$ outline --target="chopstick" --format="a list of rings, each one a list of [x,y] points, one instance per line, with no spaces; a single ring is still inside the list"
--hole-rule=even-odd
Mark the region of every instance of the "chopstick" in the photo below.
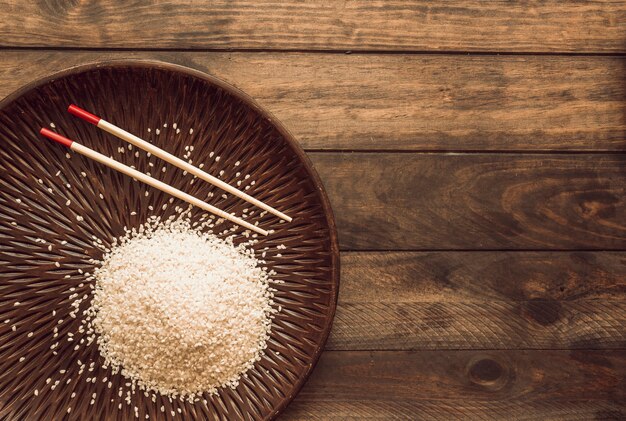
[[[169,185],[93,150],[81,144],[49,130],[45,128],[41,128],[40,134],[54,141],[63,145],[76,152],[94,160],[146,184],[209,212],[263,235],[269,235],[268,231],[262,229],[222,210],[211,205]]]
[[[292,218],[280,211],[262,202],[198,168],[158,147],[83,109],[73,104],[68,107],[68,111],[72,114],[125,141],[179,168],[244,200],[288,222],[292,222]]]

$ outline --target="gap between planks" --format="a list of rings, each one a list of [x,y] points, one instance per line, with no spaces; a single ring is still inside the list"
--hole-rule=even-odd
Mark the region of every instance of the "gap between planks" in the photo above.
[[[554,57],[626,57],[626,52],[575,52],[507,51],[487,50],[483,51],[461,50],[439,50],[435,51],[423,50],[388,50],[334,49],[310,49],[284,48],[280,49],[266,48],[186,48],[123,47],[105,48],[100,47],[44,46],[34,46],[0,45],[0,51],[39,51],[62,52],[100,52],[104,53],[111,52],[142,52],[197,53],[264,53],[291,54],[296,53],[301,54],[338,55],[408,55],[453,56],[457,55],[466,56],[531,56]]]

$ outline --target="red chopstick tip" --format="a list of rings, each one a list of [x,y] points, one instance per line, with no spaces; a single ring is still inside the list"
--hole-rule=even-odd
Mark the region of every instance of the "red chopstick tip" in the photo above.
[[[92,124],[97,126],[101,118],[73,104],[68,107],[68,112],[75,116],[80,118]]]
[[[46,128],[41,128],[40,133],[43,136],[48,138],[69,148],[71,148],[73,141],[65,137]]]

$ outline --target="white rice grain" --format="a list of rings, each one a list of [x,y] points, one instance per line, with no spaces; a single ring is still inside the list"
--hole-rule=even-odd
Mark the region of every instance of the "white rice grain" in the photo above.
[[[187,219],[160,221],[154,217],[137,229],[127,231],[127,235],[115,241],[94,272],[95,288],[88,317],[92,319],[99,349],[106,365],[129,379],[132,387],[192,401],[203,392],[216,393],[218,387],[236,387],[241,376],[259,360],[269,337],[272,316],[276,311],[272,306],[273,291],[269,274],[255,258],[253,250],[245,244],[235,246],[231,237],[225,240],[193,228]]]

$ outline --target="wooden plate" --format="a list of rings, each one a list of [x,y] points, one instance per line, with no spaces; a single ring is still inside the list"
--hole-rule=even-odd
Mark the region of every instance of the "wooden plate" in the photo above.
[[[118,419],[223,419],[272,419],[294,398],[317,361],[329,333],[336,306],[339,275],[339,259],[336,231],[331,209],[321,183],[303,151],[283,126],[240,91],[206,74],[175,65],[155,62],[129,61],[85,65],[67,70],[26,86],[0,103],[0,420]],[[168,196],[72,152],[39,137],[38,128],[55,126],[54,130],[143,171],[156,171],[164,164],[142,152],[129,151],[125,143],[68,114],[65,109],[72,102],[133,133],[181,157],[187,145],[195,146],[190,158],[215,175],[224,170],[223,180],[234,184],[239,179],[250,194],[295,218],[292,223],[280,223],[276,217],[255,215],[252,220],[276,232],[255,245],[256,252],[270,246],[266,259],[280,281],[274,302],[283,308],[274,321],[267,352],[235,390],[225,389],[194,404],[159,397],[155,401],[139,392],[131,395],[131,405],[124,402],[128,389],[126,379],[102,368],[97,346],[80,344],[80,335],[68,341],[67,332],[76,332],[81,320],[70,318],[70,293],[85,294],[90,290],[83,273],[92,270],[88,260],[102,255],[92,244],[92,234],[106,242],[123,234],[123,227],[136,227],[154,213],[166,217],[175,212]],[[251,206],[231,196],[224,199],[221,192],[203,181],[190,184],[191,177],[172,167],[155,176],[200,198],[215,193],[210,203],[239,215]],[[60,336],[52,337],[55,326]],[[79,374],[81,363],[88,366]],[[202,213],[194,210],[193,219]]]

